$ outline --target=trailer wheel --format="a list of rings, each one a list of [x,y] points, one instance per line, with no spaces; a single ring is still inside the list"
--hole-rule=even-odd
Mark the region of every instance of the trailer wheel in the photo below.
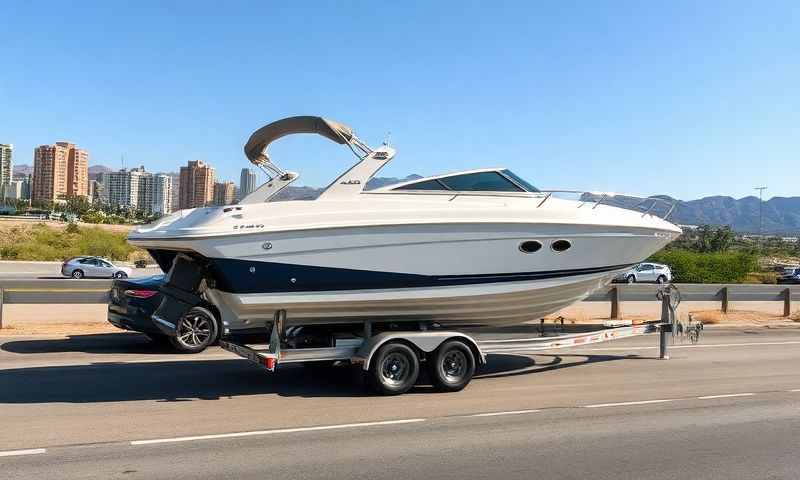
[[[374,392],[384,395],[398,395],[406,392],[414,386],[419,374],[419,360],[415,351],[407,345],[397,342],[387,342],[377,351],[370,364],[368,374],[368,384]]]
[[[438,391],[451,392],[460,391],[471,381],[476,369],[475,357],[470,347],[460,340],[451,340],[439,346],[428,363],[429,373],[433,385]]]

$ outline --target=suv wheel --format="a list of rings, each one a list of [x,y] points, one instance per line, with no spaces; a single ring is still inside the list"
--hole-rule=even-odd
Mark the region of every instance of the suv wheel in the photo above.
[[[169,339],[176,350],[182,353],[197,353],[201,352],[216,341],[219,334],[219,330],[217,320],[211,311],[205,308],[197,306],[190,309],[179,321],[176,327],[176,336]]]
[[[667,280],[666,276],[662,275],[661,275],[657,278],[656,282],[659,284],[663,284],[667,282]]]
[[[72,272],[71,277],[75,279],[82,279],[84,276],[84,272],[83,274],[82,270],[77,269]]]
[[[636,283],[636,279],[634,275],[630,275],[626,278],[626,282],[629,284],[631,284]]]
[[[118,279],[122,279],[127,278],[127,274],[124,272],[119,271],[114,274],[114,278]]]

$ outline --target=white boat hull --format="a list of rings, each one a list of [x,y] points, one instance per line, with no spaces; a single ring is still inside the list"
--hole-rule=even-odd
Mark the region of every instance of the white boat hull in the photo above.
[[[540,280],[440,287],[366,290],[353,290],[265,294],[238,294],[214,290],[206,291],[209,298],[222,311],[225,328],[231,331],[263,327],[267,322],[271,322],[275,311],[283,308],[287,313],[287,325],[326,324],[368,321],[384,322],[423,321],[452,326],[461,325],[497,325],[516,324],[541,318],[584,298],[597,289],[609,283],[620,270],[608,272]]]

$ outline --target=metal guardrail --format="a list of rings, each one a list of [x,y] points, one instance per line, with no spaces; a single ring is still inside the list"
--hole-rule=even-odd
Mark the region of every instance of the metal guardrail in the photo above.
[[[0,280],[0,329],[3,325],[3,304],[90,304],[107,303],[112,280],[32,279],[30,280]],[[793,301],[800,301],[800,285],[719,284],[676,284],[682,301],[718,301],[722,312],[728,312],[730,302],[754,301],[783,302],[783,316],[790,316]],[[611,302],[610,319],[619,319],[623,317],[622,302],[659,301],[656,295],[660,286],[653,284],[612,284],[592,294],[583,301],[590,302]]]
[[[675,284],[679,292],[681,301],[686,302],[706,301],[711,302],[720,302],[720,310],[724,313],[728,313],[730,302],[747,302],[751,301],[774,302],[783,302],[783,316],[787,317],[791,315],[792,307],[792,301],[800,301],[800,285],[739,284]],[[592,302],[611,302],[611,319],[621,319],[623,315],[621,303],[627,301],[655,301],[659,286],[654,284],[613,284],[592,294],[583,301]]]
[[[98,304],[107,303],[108,296],[112,281],[103,279],[99,280],[43,279],[33,279],[29,280],[16,280],[0,281],[0,329],[3,328],[3,305],[8,304]]]

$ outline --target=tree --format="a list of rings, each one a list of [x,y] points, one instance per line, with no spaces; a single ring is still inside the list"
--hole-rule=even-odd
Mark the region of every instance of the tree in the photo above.
[[[734,238],[734,234],[732,230],[729,226],[723,226],[716,229],[711,240],[712,252],[724,252],[729,250]]]
[[[701,225],[696,230],[696,238],[695,249],[700,252],[708,253],[715,252],[724,252],[729,250],[734,239],[734,234],[730,226],[714,227],[707,225]]]

